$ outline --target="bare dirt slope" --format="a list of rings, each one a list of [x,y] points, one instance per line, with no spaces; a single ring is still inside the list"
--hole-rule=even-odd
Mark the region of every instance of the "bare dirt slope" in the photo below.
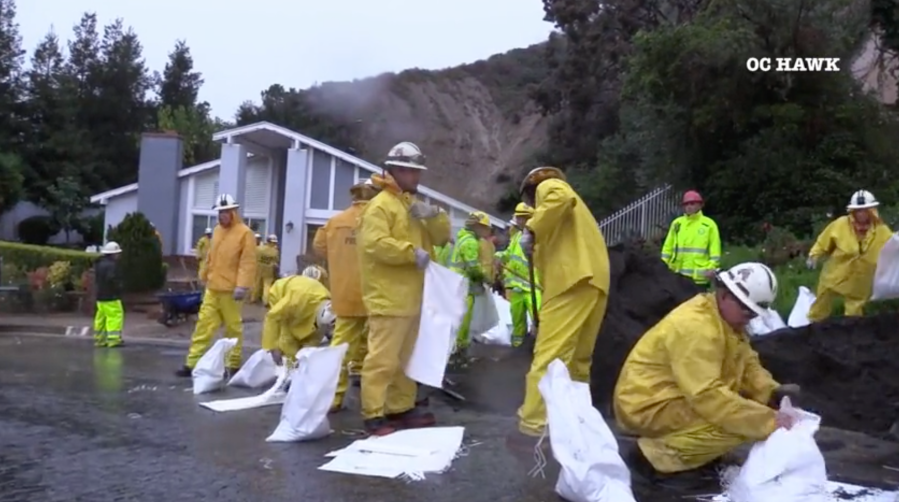
[[[531,166],[535,153],[545,145],[547,131],[547,121],[530,98],[530,92],[547,74],[540,45],[524,49],[518,49],[472,64],[438,71],[412,70],[349,82],[321,84],[314,92],[313,104],[316,109],[338,119],[340,123],[347,124],[363,148],[355,154],[378,163],[392,145],[400,141],[413,141],[421,147],[428,158],[430,169],[424,180],[424,184],[440,188],[441,192],[481,208],[493,210],[496,202],[517,179],[521,170]]]

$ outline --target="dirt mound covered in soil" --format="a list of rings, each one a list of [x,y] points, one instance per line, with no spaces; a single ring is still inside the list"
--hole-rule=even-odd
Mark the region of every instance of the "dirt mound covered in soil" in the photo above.
[[[763,364],[780,382],[801,384],[803,391],[800,405],[821,415],[824,425],[857,431],[880,436],[888,432],[892,423],[899,418],[899,313],[890,313],[870,317],[834,319],[796,329],[785,329],[754,339],[753,344],[759,354]]]
[[[753,343],[764,364],[780,382],[800,384],[803,389],[802,406],[821,414],[825,425],[883,436],[899,416],[899,312],[855,319],[836,319],[797,329],[786,329],[754,339]],[[638,338],[677,306],[701,291],[693,282],[670,272],[657,256],[635,247],[620,245],[610,248],[611,290],[607,312],[594,351],[591,382],[594,404],[601,410],[607,410],[621,366]]]

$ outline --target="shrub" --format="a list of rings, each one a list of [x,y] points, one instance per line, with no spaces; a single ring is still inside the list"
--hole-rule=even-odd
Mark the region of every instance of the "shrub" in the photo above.
[[[20,240],[27,244],[40,245],[45,245],[49,240],[53,236],[59,232],[59,228],[49,216],[32,216],[21,221],[18,225],[18,235]]]
[[[76,230],[82,235],[84,246],[93,245],[102,245],[104,228],[104,214],[100,213],[96,215],[85,217],[77,221]]]
[[[76,277],[92,267],[94,262],[99,255],[95,253],[91,253],[54,247],[33,245],[14,242],[0,241],[0,258],[2,258],[4,267],[8,265],[15,265],[19,270],[32,271],[44,267],[51,267],[55,262],[62,261],[70,262],[71,274]]]
[[[119,269],[123,273],[124,291],[133,293],[154,291],[164,286],[166,278],[166,269],[163,265],[160,243],[150,222],[142,213],[137,212],[127,214],[120,224],[108,230],[108,240],[117,242],[122,247],[122,252],[119,262]]]

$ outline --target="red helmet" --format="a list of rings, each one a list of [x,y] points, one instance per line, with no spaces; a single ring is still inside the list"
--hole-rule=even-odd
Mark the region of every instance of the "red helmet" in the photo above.
[[[684,193],[682,201],[682,204],[697,203],[703,203],[702,197],[698,191],[693,190],[689,190]]]

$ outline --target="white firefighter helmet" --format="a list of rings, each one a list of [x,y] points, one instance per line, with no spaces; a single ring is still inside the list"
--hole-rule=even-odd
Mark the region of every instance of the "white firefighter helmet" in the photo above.
[[[213,233],[212,229],[211,227],[207,227],[204,232],[204,234],[209,235]]]
[[[268,242],[273,243],[278,243],[278,238],[276,234],[270,234],[267,238]]]
[[[758,315],[764,315],[766,311],[776,299],[778,286],[776,277],[769,267],[761,263],[755,262],[746,262],[735,266],[718,274],[718,278],[730,292],[742,303]]]
[[[117,242],[113,241],[108,241],[100,250],[100,252],[105,255],[119,254],[123,251],[120,246]]]
[[[866,209],[871,208],[878,207],[879,203],[873,194],[866,190],[858,190],[851,196],[850,201],[847,207],[848,210]]]
[[[310,278],[316,280],[321,280],[321,269],[313,265],[311,266],[307,266],[301,273],[302,276]]]
[[[410,142],[401,142],[390,149],[384,164],[388,166],[405,167],[414,169],[427,170],[425,165],[426,159],[418,146]]]
[[[324,300],[318,307],[316,314],[316,326],[320,333],[332,332],[336,321],[336,315],[333,313],[331,300]]]
[[[215,210],[222,211],[230,209],[234,209],[239,207],[239,205],[235,199],[229,194],[221,194],[217,199],[215,204],[213,208]]]

